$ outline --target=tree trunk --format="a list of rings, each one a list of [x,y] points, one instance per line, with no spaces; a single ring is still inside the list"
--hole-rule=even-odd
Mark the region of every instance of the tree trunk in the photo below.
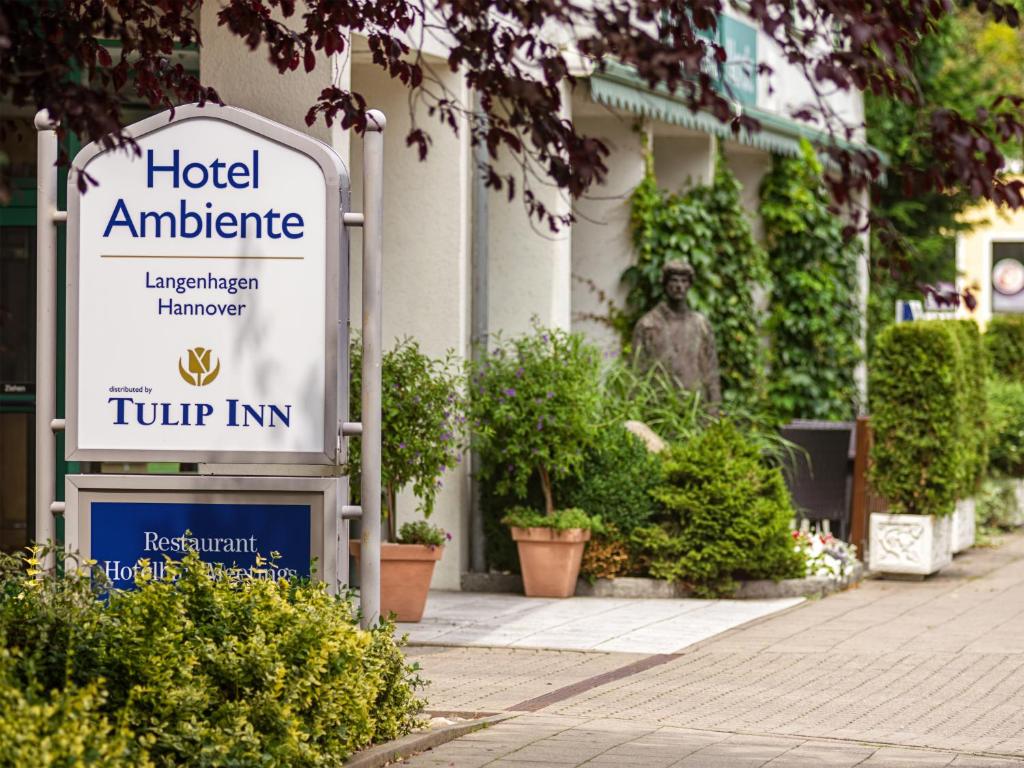
[[[551,479],[545,467],[541,466],[538,469],[545,501],[546,515],[553,516],[555,511],[552,492]]]
[[[397,542],[396,498],[397,494],[395,488],[390,485],[384,486],[384,505],[386,514],[387,526],[387,542]]]

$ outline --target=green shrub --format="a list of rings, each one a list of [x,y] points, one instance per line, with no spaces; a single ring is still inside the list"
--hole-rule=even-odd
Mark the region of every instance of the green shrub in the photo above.
[[[594,531],[602,531],[603,527],[600,516],[590,516],[583,510],[576,508],[557,510],[552,514],[546,514],[527,507],[512,507],[502,519],[502,523],[508,527],[525,528],[541,527],[562,531],[573,529],[580,529]]]
[[[402,525],[398,534],[397,543],[406,544],[426,545],[434,547],[441,546],[451,539],[451,535],[443,529],[424,520],[412,522],[408,522]]]
[[[3,766],[78,766],[94,765],[106,768],[152,768],[153,764],[145,753],[133,743],[133,734],[125,728],[113,725],[101,709],[106,700],[97,683],[60,690],[52,690],[45,694],[35,691],[26,691],[12,679],[10,651],[5,651],[0,666],[0,761]]]
[[[765,466],[758,451],[731,422],[720,421],[690,442],[673,446],[665,461],[665,483],[653,491],[666,513],[660,524],[636,529],[631,538],[634,546],[650,554],[650,573],[656,577],[691,584],[698,595],[709,596],[732,593],[737,579],[796,578],[804,575],[804,560],[793,546],[788,525],[795,515],[780,469]]]
[[[231,577],[223,568],[211,568],[192,553],[179,563],[169,563],[165,577],[157,580],[144,570],[132,592],[113,592],[101,601],[87,577],[73,574],[61,579],[33,579],[7,564],[0,571],[0,648],[4,712],[0,755],[32,754],[19,732],[42,749],[73,755],[66,762],[32,760],[19,764],[81,765],[89,762],[74,755],[96,754],[95,764],[182,766],[334,766],[361,747],[408,732],[420,705],[413,692],[418,681],[396,646],[386,623],[371,631],[358,630],[349,601],[329,595],[320,584]],[[8,711],[17,713],[17,725],[8,726]]]
[[[561,499],[568,507],[578,507],[593,515],[600,515],[603,522],[613,525],[627,535],[636,527],[646,524],[658,509],[650,491],[661,481],[662,460],[656,455],[650,452],[642,441],[619,423],[614,423],[603,429],[596,445],[588,451],[579,476],[568,478],[562,485]]]
[[[1014,381],[998,378],[990,378],[986,385],[986,396],[989,420],[989,471],[998,475],[1013,477],[1024,477],[1024,381]]]
[[[949,321],[957,335],[960,348],[959,362],[962,385],[961,405],[957,410],[960,422],[960,437],[957,442],[961,452],[962,485],[960,491],[960,498],[970,497],[979,488],[988,467],[988,445],[989,441],[987,400],[985,396],[988,368],[982,338],[977,323],[971,319]]]
[[[697,434],[710,419],[698,395],[682,389],[662,367],[655,365],[642,372],[620,355],[607,362],[601,371],[601,402],[602,424],[620,424],[632,420],[643,422],[663,439],[669,442],[687,440]]]
[[[871,481],[875,488],[890,503],[890,512],[899,513],[946,515],[952,514],[956,500],[963,486],[962,420],[960,416],[964,395],[958,335],[950,321],[925,321],[892,325],[879,334],[870,372],[871,413],[875,437],[871,453]]]
[[[984,336],[984,343],[991,369],[996,375],[1015,380],[1024,380],[1024,316],[996,315],[989,321]]]
[[[768,252],[768,264],[773,280],[770,315],[766,325],[771,341],[769,360],[769,396],[773,410],[784,422],[793,418],[847,420],[854,416],[857,394],[854,372],[860,359],[861,312],[858,302],[857,264],[862,251],[861,239],[844,234],[844,221],[831,210],[828,193],[823,182],[822,168],[811,145],[804,141],[800,157],[775,156],[772,168],[762,181],[760,209]]]
[[[976,517],[979,533],[1016,529],[1019,516],[1016,489],[1016,480],[990,478],[985,480],[975,496],[976,504]]]

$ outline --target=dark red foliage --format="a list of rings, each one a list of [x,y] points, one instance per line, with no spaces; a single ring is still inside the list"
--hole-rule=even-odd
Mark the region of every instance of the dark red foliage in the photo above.
[[[724,0],[604,0],[592,6],[567,0],[439,0],[429,9],[411,0],[219,0],[218,22],[266,57],[282,72],[318,67],[318,54],[342,53],[348,48],[347,30],[366,37],[372,61],[412,91],[410,103],[426,104],[427,112],[454,131],[467,124],[473,144],[484,146],[492,162],[503,151],[519,159],[519,187],[532,215],[554,228],[566,222],[530,192],[530,180],[543,177],[577,198],[606,176],[609,148],[596,138],[580,134],[564,113],[564,97],[576,84],[570,57],[544,33],[561,27],[594,69],[613,59],[632,67],[649,86],[668,88],[694,109],[707,111],[737,132],[758,130],[758,121],[739,113],[729,95],[716,89],[701,65],[710,56],[723,63],[727,53],[699,32],[714,29]],[[48,109],[66,131],[111,145],[131,142],[123,132],[122,96],[132,90],[153,108],[189,102],[220,101],[216,93],[173,61],[174,46],[201,45],[197,23],[201,0],[0,0],[0,94],[16,105]],[[814,86],[816,99],[793,115],[826,126],[832,139],[823,147],[839,171],[829,179],[837,204],[855,203],[866,186],[883,172],[877,155],[850,146],[863,126],[846,124],[830,111],[822,93],[857,88],[919,104],[919,91],[908,63],[913,48],[951,8],[947,0],[749,0],[748,16],[779,45],[786,60],[803,71]],[[932,168],[900,169],[909,196],[922,189],[968,188],[976,195],[1018,208],[1024,201],[1024,184],[999,178],[1004,161],[994,138],[1024,140],[1020,96],[1005,96],[973,116],[940,109],[931,115],[931,155],[940,161]],[[410,42],[420,31],[444,34],[451,44],[447,64],[479,97],[479,112],[450,93]],[[309,125],[320,119],[362,132],[366,126],[367,101],[362,95],[334,86],[324,89],[305,117]],[[976,0],[978,10],[1015,26],[1020,21],[1013,5]],[[516,194],[517,177],[499,172],[491,162],[484,170],[489,186]],[[430,151],[430,135],[415,122],[406,142],[424,156]],[[100,40],[119,42],[116,58]],[[770,78],[772,70],[762,63],[759,73]],[[822,41],[843,40],[842,46],[821,45]]]

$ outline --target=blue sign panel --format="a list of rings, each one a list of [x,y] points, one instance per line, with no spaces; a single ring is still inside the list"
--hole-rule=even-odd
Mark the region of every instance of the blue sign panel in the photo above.
[[[235,504],[148,502],[95,502],[91,503],[91,556],[114,587],[124,589],[133,587],[138,560],[148,558],[157,577],[162,575],[166,555],[176,561],[189,551],[197,551],[203,561],[237,567],[250,573],[258,555],[269,560],[274,552],[280,555],[262,566],[266,578],[310,576],[311,508],[308,504]]]

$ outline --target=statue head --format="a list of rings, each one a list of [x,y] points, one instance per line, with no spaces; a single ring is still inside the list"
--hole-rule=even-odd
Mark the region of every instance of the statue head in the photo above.
[[[678,306],[684,302],[689,289],[694,282],[695,272],[692,266],[686,261],[669,261],[662,266],[662,286],[665,294],[670,304]]]

